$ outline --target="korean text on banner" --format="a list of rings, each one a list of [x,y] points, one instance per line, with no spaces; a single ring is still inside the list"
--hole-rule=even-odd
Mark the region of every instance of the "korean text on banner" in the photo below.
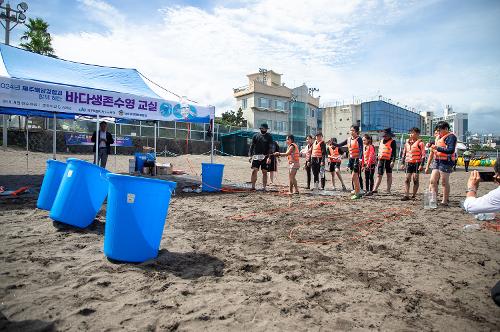
[[[4,107],[46,111],[95,116],[95,115],[110,117],[140,120],[178,121],[183,122],[209,123],[213,112],[212,107],[197,106],[165,100],[93,89],[36,82],[4,77],[0,77],[0,107]]]

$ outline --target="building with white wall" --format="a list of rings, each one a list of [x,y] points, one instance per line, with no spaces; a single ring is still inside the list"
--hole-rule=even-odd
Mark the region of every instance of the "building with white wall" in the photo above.
[[[308,87],[304,84],[298,87],[291,89],[281,82],[281,75],[271,70],[260,70],[259,72],[247,75],[248,81],[248,85],[238,88],[233,89],[233,93],[236,100],[236,108],[241,108],[243,112],[243,116],[247,120],[248,128],[257,129],[263,123],[267,123],[271,131],[276,133],[283,134],[291,133],[298,136],[303,136],[317,132],[318,117],[319,97],[315,98],[309,92]]]
[[[347,137],[350,133],[350,127],[353,125],[360,125],[361,121],[361,104],[349,104],[347,105],[343,105],[328,107],[324,108],[322,122],[322,130],[325,138],[328,139],[335,137],[340,141]]]
[[[453,109],[451,105],[446,105],[443,116],[439,117],[434,117],[432,121],[432,128],[434,128],[436,124],[440,121],[444,121],[448,122],[450,126],[450,130],[455,133],[459,141],[465,142],[467,134],[469,130],[468,125],[468,113],[457,113],[453,112]]]

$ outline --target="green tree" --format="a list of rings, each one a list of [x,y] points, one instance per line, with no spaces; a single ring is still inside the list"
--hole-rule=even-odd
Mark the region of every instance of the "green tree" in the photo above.
[[[26,25],[27,29],[21,37],[21,41],[26,41],[19,44],[21,47],[32,52],[53,57],[55,57],[54,50],[52,46],[52,39],[50,34],[48,31],[49,24],[40,18],[31,19],[31,17]]]
[[[222,113],[221,117],[216,117],[215,122],[219,124],[228,126],[245,127],[247,126],[247,122],[243,117],[243,112],[241,108],[240,107],[236,113],[232,110],[228,110],[228,111]]]

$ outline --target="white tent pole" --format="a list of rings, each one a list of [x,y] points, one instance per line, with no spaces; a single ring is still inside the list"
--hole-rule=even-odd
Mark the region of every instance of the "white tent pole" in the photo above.
[[[30,173],[29,172],[29,136],[28,123],[29,117],[26,117],[25,127],[26,129],[26,174]]]
[[[117,135],[117,123],[116,125],[117,119],[115,119],[114,126],[115,143],[114,150],[115,168],[115,172],[117,172],[117,141],[116,143]]]
[[[401,154],[403,146],[404,138],[404,134],[401,134],[400,146],[399,151],[398,158],[397,173],[399,173],[400,169],[401,158]]]
[[[156,159],[157,142],[157,121],[153,121],[154,127],[154,153]]]
[[[53,159],[56,160],[56,126],[57,126],[56,113],[54,113],[53,116]]]
[[[96,128],[95,151],[95,164],[98,165],[99,165],[98,157],[99,147],[100,134],[99,131],[99,115],[97,115],[96,122]]]
[[[8,115],[3,115],[3,148],[6,149],[7,149],[8,130]]]
[[[211,138],[211,163],[213,163],[214,151],[214,137],[215,135],[214,128],[215,112],[215,106],[213,112],[214,116],[212,117],[211,118],[211,124],[212,128],[211,133],[212,133]]]

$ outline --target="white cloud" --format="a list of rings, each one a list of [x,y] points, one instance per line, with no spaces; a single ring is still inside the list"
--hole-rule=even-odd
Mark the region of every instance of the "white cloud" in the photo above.
[[[158,9],[163,19],[157,22],[138,24],[126,19],[126,14],[102,0],[81,0],[82,11],[107,29],[101,33],[54,34],[54,45],[60,58],[104,65],[138,68],[145,75],[169,89],[205,104],[214,104],[220,112],[233,106],[232,88],[247,84],[245,75],[262,67],[274,70],[284,74],[283,79],[288,86],[299,85],[303,83],[319,88],[323,103],[335,100],[352,100],[353,95],[360,97],[376,96],[379,92],[400,98],[403,104],[424,105],[434,105],[449,103],[447,99],[450,95],[443,91],[426,90],[416,86],[415,81],[424,86],[428,84],[429,77],[408,77],[390,69],[391,59],[383,54],[373,63],[360,63],[359,59],[367,52],[364,46],[377,40],[384,41],[383,29],[379,29],[411,15],[412,11],[427,5],[434,0],[405,2],[402,6],[399,1],[344,1],[340,0],[296,1],[243,1],[239,7],[217,6],[210,11],[188,6],[175,6]],[[95,18],[95,7],[107,13]]]

